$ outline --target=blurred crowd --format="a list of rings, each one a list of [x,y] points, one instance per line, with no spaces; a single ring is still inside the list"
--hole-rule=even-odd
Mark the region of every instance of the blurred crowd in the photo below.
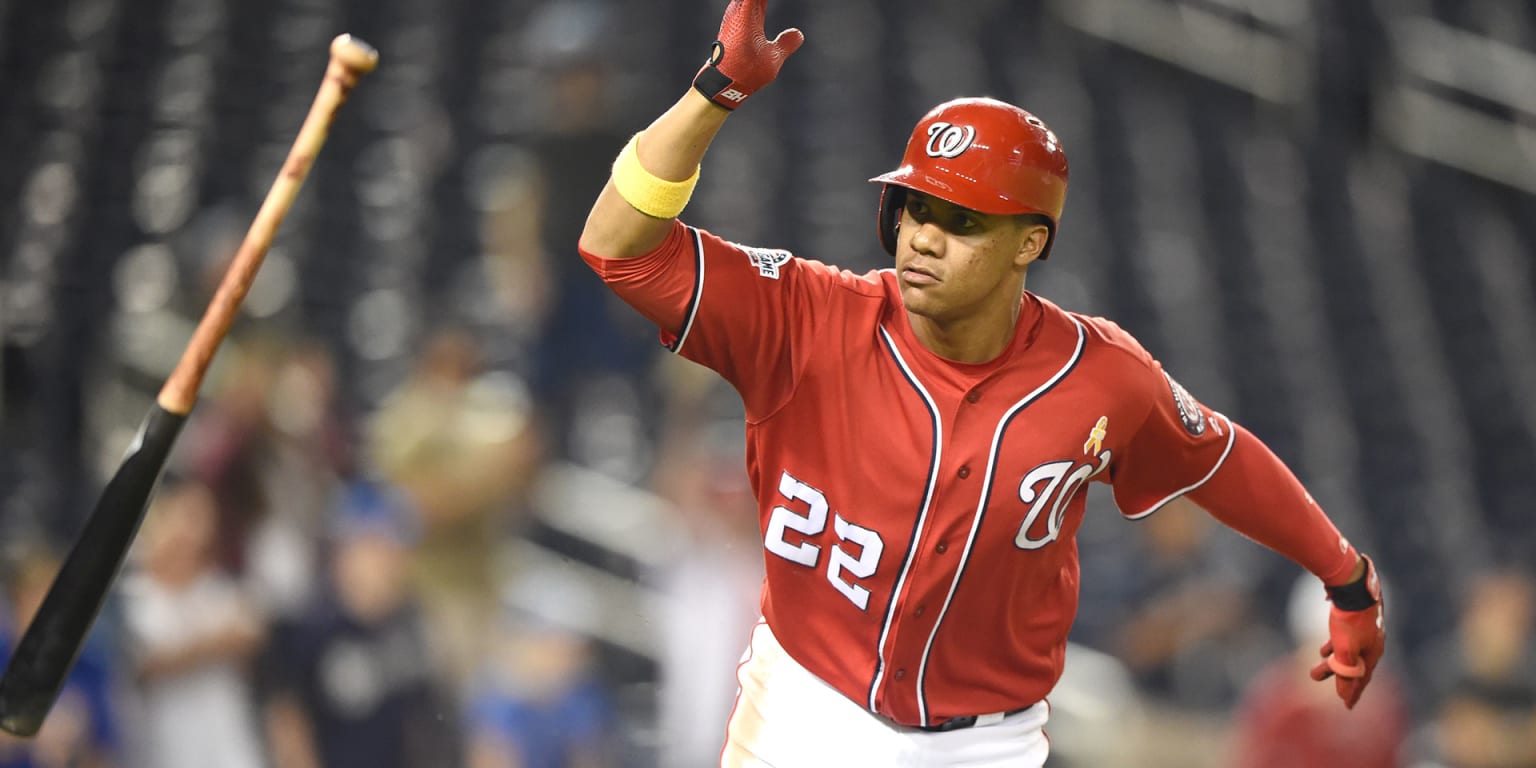
[[[334,0],[155,0],[132,10],[117,0],[0,4],[0,140],[37,149],[36,163],[0,166],[0,193],[20,211],[1,215],[0,392],[0,657],[34,613],[71,537],[206,302],[306,104],[251,95],[312,89],[329,36],[345,27],[380,46],[385,64],[358,90],[210,374],[117,586],[53,713],[35,741],[0,736],[0,768],[340,768],[702,768],[716,763],[758,594],[763,548],[746,479],[740,403],[716,376],[665,354],[644,320],[617,302],[573,253],[584,216],[622,142],[684,87],[722,3],[535,0],[502,3]],[[1395,13],[1301,1],[1129,0],[1122,9],[1176,8],[1195,35],[1210,14],[1291,43],[1304,27],[1323,76],[1299,105],[1234,75],[1146,65],[1110,43],[1155,57],[1098,2],[976,2],[937,20],[931,3],[892,0],[904,23],[884,22],[880,3],[776,0],[774,16],[805,26],[811,44],[721,138],[687,218],[735,240],[789,248],[855,269],[878,267],[873,191],[855,185],[895,160],[910,123],[930,102],[978,89],[1021,100],[1051,121],[1068,145],[1075,177],[1057,257],[1029,285],[1070,309],[1111,315],[1141,336],[1205,400],[1270,441],[1362,549],[1378,554],[1387,593],[1388,656],[1355,711],[1306,676],[1326,635],[1324,592],[1314,578],[1184,505],[1129,524],[1096,487],[1080,535],[1084,596],[1048,729],[1055,766],[1536,768],[1536,547],[1529,531],[1536,418],[1509,382],[1536,381],[1536,339],[1467,307],[1402,303],[1418,279],[1465,299],[1461,279],[1378,248],[1402,240],[1416,210],[1451,216],[1481,202],[1516,263],[1473,262],[1502,318],[1536,317],[1536,281],[1518,267],[1531,195],[1465,177],[1411,176],[1464,202],[1411,191],[1391,167],[1420,167],[1382,147],[1367,115]],[[1535,50],[1534,20],[1494,1],[1403,6]],[[866,72],[845,57],[920,49],[906,66]],[[954,41],[919,45],[921,28],[978,41],[980,54]],[[1461,258],[1425,235],[1436,264]],[[120,70],[144,92],[101,85]],[[96,192],[68,180],[97,166]],[[853,70],[842,91],[823,72]],[[858,28],[872,37],[817,43]]]
[[[120,582],[51,717],[36,740],[0,739],[0,766],[291,767],[329,766],[610,768],[708,766],[715,760],[735,691],[734,670],[755,614],[762,556],[732,393],[679,361],[658,359],[648,373],[671,399],[642,481],[632,482],[556,449],[558,424],[516,373],[488,368],[473,333],[448,327],[424,339],[415,367],[374,410],[349,421],[335,399],[335,369],[322,344],[276,338],[254,324],[231,341],[223,367],[174,454]],[[1121,521],[1107,498],[1096,497],[1082,536],[1085,591],[1066,676],[1053,698],[1053,766],[1429,766],[1501,768],[1536,765],[1536,582],[1527,568],[1488,568],[1462,598],[1460,615],[1413,668],[1391,652],[1359,708],[1345,712],[1328,686],[1306,677],[1326,636],[1326,604],[1318,582],[1223,529],[1195,507],[1174,505],[1140,524]],[[58,540],[7,540],[0,647],[9,648],[38,605],[59,562]],[[1264,615],[1281,592],[1280,616]]]

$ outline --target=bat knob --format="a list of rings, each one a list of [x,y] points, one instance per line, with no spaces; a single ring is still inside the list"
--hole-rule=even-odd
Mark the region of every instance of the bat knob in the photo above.
[[[339,62],[349,70],[359,75],[369,73],[376,67],[378,60],[378,52],[374,47],[363,41],[348,34],[342,34],[335,38],[330,47],[330,55],[333,60]]]

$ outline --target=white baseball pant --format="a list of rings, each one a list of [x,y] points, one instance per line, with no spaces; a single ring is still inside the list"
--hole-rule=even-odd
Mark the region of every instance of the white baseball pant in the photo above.
[[[1049,744],[1043,729],[1050,709],[1045,701],[1011,715],[983,715],[975,726],[946,732],[930,732],[902,727],[874,715],[811,674],[784,651],[765,622],[756,626],[738,672],[739,690],[721,757],[721,768],[848,768],[855,765],[888,768],[1040,768],[1048,755]]]

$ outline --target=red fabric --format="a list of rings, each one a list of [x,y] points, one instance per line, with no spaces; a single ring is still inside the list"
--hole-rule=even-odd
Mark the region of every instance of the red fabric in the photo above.
[[[965,365],[934,356],[913,334],[891,269],[857,275],[778,251],[741,246],[678,223],[658,251],[627,261],[582,255],[614,291],[661,327],[662,341],[681,355],[716,370],[740,392],[747,410],[747,471],[756,496],[765,549],[764,615],[790,656],[855,702],[901,723],[915,724],[1020,708],[1044,698],[1061,674],[1066,638],[1077,609],[1079,568],[1075,535],[1082,521],[1088,480],[1109,481],[1126,514],[1141,514],[1212,477],[1221,478],[1237,437],[1231,424],[1181,391],[1134,339],[1109,321],[1075,315],[1027,293],[1009,346],[992,362]],[[1292,514],[1260,495],[1246,500],[1252,516]]]
[[[1206,483],[1189,494],[1189,498],[1226,525],[1293,560],[1328,584],[1334,585],[1346,582],[1357,563],[1357,553],[1327,517],[1288,468],[1259,440],[1240,425],[1233,425],[1237,435],[1232,451],[1220,470]]]

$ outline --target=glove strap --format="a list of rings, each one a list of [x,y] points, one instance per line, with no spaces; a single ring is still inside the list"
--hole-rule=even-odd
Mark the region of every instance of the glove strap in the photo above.
[[[1326,587],[1329,598],[1340,611],[1363,611],[1376,605],[1379,601],[1379,588],[1373,564],[1369,558],[1362,555],[1365,565],[1365,570],[1361,577],[1347,584],[1334,587]]]
[[[723,108],[734,111],[750,94],[733,87],[734,80],[719,69],[718,65],[723,58],[725,45],[717,39],[711,47],[711,53],[708,61],[695,77],[693,85],[701,94]]]

